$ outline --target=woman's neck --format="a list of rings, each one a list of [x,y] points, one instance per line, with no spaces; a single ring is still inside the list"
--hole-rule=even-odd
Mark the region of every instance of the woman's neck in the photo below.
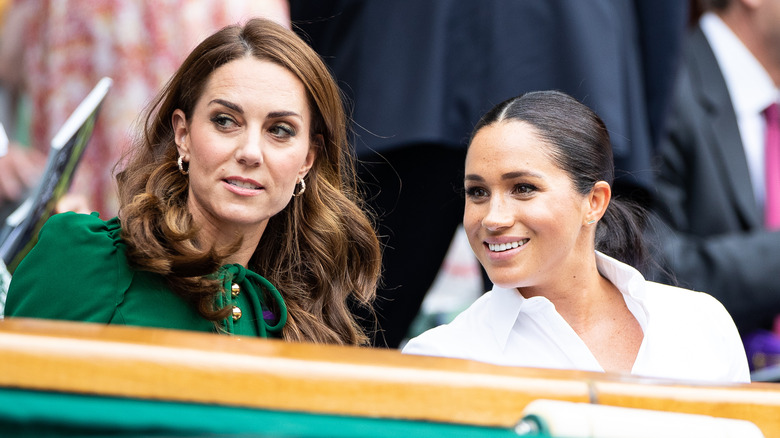
[[[557,311],[575,330],[588,328],[600,318],[603,309],[609,307],[605,304],[613,302],[616,298],[622,300],[622,295],[616,287],[599,273],[596,262],[595,251],[592,256],[585,258],[579,258],[570,265],[574,268],[558,271],[556,277],[545,284],[532,287],[519,289],[520,293],[527,298],[534,296],[543,296],[553,303]]]
[[[577,270],[575,276],[570,272],[560,275],[551,287],[536,291],[538,295],[547,297],[554,305],[556,310],[585,344],[605,371],[622,372],[630,372],[636,359],[644,335],[639,323],[628,308],[622,293],[613,283],[599,273],[594,256],[593,263],[580,264],[583,268]]]
[[[563,295],[551,300],[555,306],[557,311],[578,334],[585,333],[608,317],[613,310],[624,306],[624,299],[621,292],[607,279],[597,273],[595,281],[588,282],[577,289],[572,289],[569,294]]]
[[[204,248],[215,248],[220,251],[224,251],[232,247],[241,239],[240,246],[235,250],[228,253],[222,263],[225,264],[237,264],[247,267],[249,262],[255,251],[263,234],[265,223],[262,227],[256,226],[243,231],[232,227],[227,229],[214,227],[212,224],[206,223],[200,229],[198,233],[198,240]]]

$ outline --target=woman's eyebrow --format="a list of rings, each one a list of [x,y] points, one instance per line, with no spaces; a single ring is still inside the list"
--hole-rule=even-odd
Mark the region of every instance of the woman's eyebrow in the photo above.
[[[509,179],[513,179],[521,177],[525,177],[542,178],[542,175],[529,171],[516,171],[505,173],[501,175],[501,179],[505,180]]]
[[[291,116],[302,118],[299,114],[293,111],[272,111],[274,112],[269,112],[267,116],[269,118],[279,118]]]
[[[208,103],[211,104],[218,104],[224,106],[240,113],[243,113],[243,109],[240,105],[221,99],[214,99]]]

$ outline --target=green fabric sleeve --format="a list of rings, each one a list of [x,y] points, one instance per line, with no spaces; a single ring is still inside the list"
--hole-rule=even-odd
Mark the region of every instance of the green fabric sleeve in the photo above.
[[[95,212],[91,215],[71,213],[62,213],[51,217],[41,229],[38,242],[19,265],[12,278],[8,294],[5,315],[11,317],[29,317],[105,323],[110,321],[133,275],[126,261],[123,245],[120,238],[120,225],[116,218],[106,221],[101,220]]]

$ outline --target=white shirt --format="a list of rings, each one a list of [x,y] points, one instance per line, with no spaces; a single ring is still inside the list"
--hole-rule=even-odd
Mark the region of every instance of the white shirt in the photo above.
[[[730,28],[715,13],[709,12],[704,14],[700,20],[700,25],[712,49],[726,83],[738,123],[740,134],[747,160],[756,199],[760,208],[763,209],[765,194],[765,176],[764,158],[766,123],[762,112],[773,102],[779,101],[780,93],[766,70]]]
[[[635,269],[603,254],[596,252],[599,272],[620,290],[630,311],[638,321],[644,336],[631,373],[640,376],[714,382],[750,382],[750,376],[744,348],[733,320],[722,305],[710,295],[648,281]],[[604,371],[584,342],[557,312],[552,302],[543,297],[524,298],[517,290],[494,287],[448,324],[434,328],[410,340],[403,349],[403,353],[469,359],[501,365],[531,367]]]

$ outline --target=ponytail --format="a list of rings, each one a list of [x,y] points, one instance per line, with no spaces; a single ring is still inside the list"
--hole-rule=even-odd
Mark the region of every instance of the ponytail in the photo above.
[[[619,197],[615,197],[611,201],[604,214],[597,226],[595,240],[595,249],[609,256],[634,267],[644,273],[650,267],[651,259],[643,237],[645,224],[646,213],[645,209],[635,202]]]

